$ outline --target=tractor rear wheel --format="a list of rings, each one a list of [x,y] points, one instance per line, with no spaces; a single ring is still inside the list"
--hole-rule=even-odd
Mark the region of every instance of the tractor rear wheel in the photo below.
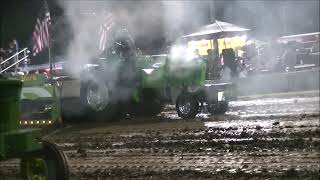
[[[114,102],[112,100],[112,93],[110,89],[107,84],[103,81],[102,80],[98,81],[92,81],[88,82],[81,85],[80,94],[80,99],[83,106],[84,104],[84,114],[85,114],[82,119],[86,119],[83,121],[111,121],[117,119],[118,119],[119,113],[119,109],[118,105]]]

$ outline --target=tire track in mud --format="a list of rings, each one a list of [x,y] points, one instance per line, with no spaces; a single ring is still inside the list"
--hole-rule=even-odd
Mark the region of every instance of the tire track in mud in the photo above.
[[[228,122],[214,122],[215,124],[206,128],[187,128],[183,129],[177,128],[166,128],[155,131],[150,131],[142,128],[138,131],[133,132],[129,130],[119,135],[105,134],[101,134],[98,136],[81,137],[86,140],[77,139],[66,146],[65,144],[58,144],[67,151],[72,166],[73,176],[90,177],[94,174],[100,177],[113,177],[113,175],[123,177],[128,177],[116,173],[119,171],[124,173],[130,177],[145,177],[154,176],[161,177],[176,171],[190,172],[185,175],[180,173],[178,177],[200,177],[200,178],[231,175],[229,178],[254,175],[253,177],[277,177],[295,175],[300,175],[303,177],[319,177],[319,154],[317,150],[320,146],[319,125],[315,116],[304,118],[303,126],[298,123],[292,123],[292,117],[281,119],[277,119],[269,124],[272,126],[259,126],[244,122],[242,127],[235,126],[234,122],[230,121],[227,127]],[[68,149],[77,149],[77,151],[68,151]],[[272,124],[279,121],[277,125]],[[218,126],[219,123],[224,126]]]
[[[201,179],[205,178],[224,179],[264,179],[268,178],[275,179],[320,179],[320,139],[319,106],[318,97],[312,98],[297,99],[291,98],[277,100],[273,99],[261,100],[244,100],[232,103],[229,112],[224,116],[210,116],[203,111],[195,120],[182,120],[177,117],[171,106],[166,107],[165,111],[158,117],[143,119],[125,119],[115,123],[74,125],[65,128],[47,139],[58,144],[68,156],[72,179],[122,178],[155,179]],[[7,174],[14,175],[18,168],[15,161],[0,165],[1,169],[8,168]]]
[[[70,135],[55,135],[49,138],[58,144],[67,153],[72,178],[76,178],[112,177],[129,178],[127,177],[149,178],[155,176],[159,178],[175,177],[180,178],[207,178],[219,176],[228,178],[243,177],[290,177],[298,175],[298,177],[319,177],[319,142],[319,126],[316,121],[316,116],[305,118],[303,127],[298,123],[291,124],[292,118],[277,119],[271,123],[258,126],[254,123],[244,121],[212,122],[206,121],[202,124],[208,123],[206,127],[184,128],[175,127],[161,128],[151,132],[148,128],[142,127],[133,131],[130,127],[123,129],[123,132],[114,134],[107,125],[108,132],[98,134],[74,133]],[[13,165],[6,167],[11,174],[18,174],[14,170],[18,167]],[[192,122],[180,121],[184,124]],[[280,123],[273,126],[275,121]],[[238,126],[239,122],[243,126]]]

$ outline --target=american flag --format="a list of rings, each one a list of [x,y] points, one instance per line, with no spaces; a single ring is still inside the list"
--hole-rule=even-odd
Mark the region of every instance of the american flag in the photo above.
[[[32,39],[33,43],[33,50],[32,48],[33,56],[34,56],[41,52],[45,47],[49,47],[49,29],[51,25],[51,21],[50,14],[47,3],[45,0],[43,6],[41,9],[40,14],[37,19],[34,31],[33,30],[33,35]]]
[[[106,43],[108,38],[108,34],[113,26],[115,25],[114,20],[115,19],[112,13],[108,13],[104,18],[102,23],[100,27],[99,34],[100,38],[99,43],[99,49],[100,51],[104,51],[106,47]]]

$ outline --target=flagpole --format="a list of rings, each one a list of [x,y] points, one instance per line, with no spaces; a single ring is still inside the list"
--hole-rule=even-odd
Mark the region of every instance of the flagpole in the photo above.
[[[51,38],[50,33],[51,35],[50,31],[51,29],[52,28],[48,27],[48,50],[49,66],[50,78],[50,82],[53,83],[53,76],[52,67],[51,52]],[[44,0],[45,6],[47,7],[45,7],[49,14],[50,22],[51,20],[50,13],[48,4],[47,4],[46,0]],[[46,19],[47,21],[49,20],[47,19]],[[45,13],[47,13],[46,11]]]
[[[51,38],[50,33],[51,35],[50,31],[51,29],[52,28],[48,27],[48,52],[49,64],[49,68],[50,78],[49,80],[52,85],[53,83],[53,74],[52,67],[53,69],[52,65],[51,52]],[[50,13],[48,4],[47,4],[46,0],[44,0],[44,2],[46,5],[47,11],[49,12],[50,22],[51,20]],[[53,90],[53,94],[55,97],[55,90]]]
[[[50,80],[52,83],[53,79],[52,67],[51,54],[51,41],[50,34],[49,32],[48,39],[48,44],[49,42],[48,47],[48,55],[49,61],[50,71],[49,71],[51,75],[50,76]]]
[[[49,69],[50,74],[50,78],[49,80],[51,84],[53,87],[52,91],[54,102],[56,106],[56,112],[53,114],[52,115],[51,113],[51,118],[56,118],[55,114],[58,114],[58,119],[54,119],[54,121],[59,121],[57,122],[62,123],[60,108],[60,97],[57,97],[56,86],[57,85],[59,86],[58,82],[56,83],[54,82],[53,77],[54,74],[52,70],[53,66],[52,68],[53,63],[51,57],[51,38],[50,33],[51,27],[52,26],[48,27],[48,54],[50,70]],[[47,5],[47,9],[49,13],[50,20],[51,22],[51,17],[48,5],[49,4],[45,4]],[[45,1],[47,0],[43,0]]]

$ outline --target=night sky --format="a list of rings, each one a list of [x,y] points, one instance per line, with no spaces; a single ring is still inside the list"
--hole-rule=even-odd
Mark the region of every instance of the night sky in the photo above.
[[[240,1],[231,0],[227,1],[215,1],[214,6],[216,19],[224,21],[252,29],[251,34],[259,39],[264,40],[282,35],[306,33],[319,31],[319,1],[302,0],[288,1]],[[103,1],[90,1],[91,4],[99,3],[99,8],[111,9],[114,11],[121,9],[126,9],[135,12],[139,8],[139,15],[127,21],[134,21],[134,24],[140,28],[128,27],[129,31],[133,32],[137,46],[147,53],[157,53],[167,44],[173,41],[167,38],[168,32],[175,37],[191,32],[200,26],[210,23],[210,18],[209,1],[196,2],[186,1],[182,1],[184,9],[182,20],[170,33],[168,29],[162,28],[164,22],[157,20],[163,16],[163,8],[160,1],[154,1],[157,13],[152,17],[156,20],[150,20],[149,16],[143,14],[144,10],[140,7],[148,8],[148,6],[144,7],[142,1],[135,1],[135,3],[122,3]],[[0,47],[7,47],[9,41],[12,37],[16,37],[20,43],[20,47],[30,46],[31,40],[31,36],[41,4],[41,0],[9,0],[1,2],[1,26]],[[68,26],[63,17],[63,11],[55,0],[48,0],[52,20],[55,25],[54,33],[55,43],[54,51],[57,55],[65,49],[63,46],[67,46],[66,38]],[[79,5],[87,1],[82,0],[80,1],[69,1]],[[87,11],[86,7],[81,7],[78,12],[83,12]],[[138,31],[143,32],[142,36]],[[85,5],[89,8],[92,7]]]

